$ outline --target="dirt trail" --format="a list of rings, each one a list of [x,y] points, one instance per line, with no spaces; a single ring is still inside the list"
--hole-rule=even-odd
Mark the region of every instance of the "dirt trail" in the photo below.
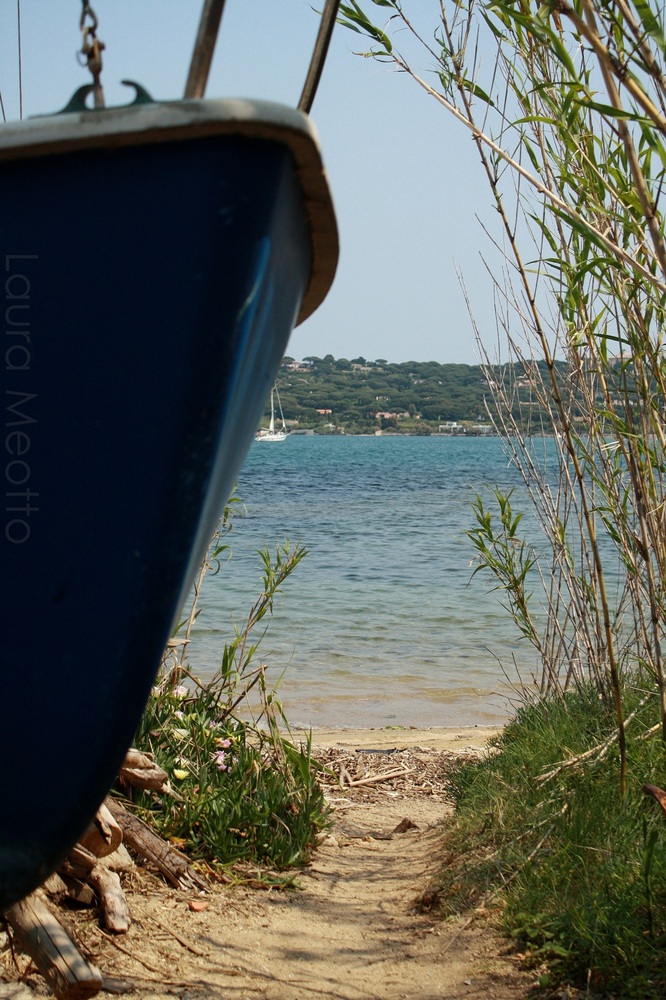
[[[129,896],[134,922],[129,934],[114,940],[103,934],[92,916],[78,923],[78,933],[102,971],[134,986],[126,996],[154,1000],[176,996],[189,1000],[206,997],[278,1000],[371,1000],[465,998],[516,1000],[526,997],[534,977],[522,972],[502,941],[495,936],[481,914],[473,923],[440,921],[421,907],[439,863],[442,828],[450,812],[442,794],[441,767],[448,751],[429,747],[385,731],[372,731],[362,740],[358,733],[322,751],[336,775],[343,767],[352,782],[403,768],[405,777],[371,782],[344,790],[332,780],[327,792],[335,807],[335,824],[307,870],[297,876],[300,889],[288,892],[219,888],[206,895],[207,909],[193,913],[188,904],[193,899],[142,876]],[[393,832],[403,819],[410,821],[405,832]],[[463,742],[455,750],[477,751]],[[400,743],[411,745],[401,753]]]

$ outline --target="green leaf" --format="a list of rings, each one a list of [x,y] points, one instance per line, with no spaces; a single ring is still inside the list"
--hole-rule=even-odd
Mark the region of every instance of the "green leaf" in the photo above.
[[[338,19],[342,25],[365,34],[381,44],[385,52],[389,55],[392,51],[392,43],[386,34],[372,23],[365,14],[355,0],[351,0],[351,5],[347,4],[341,4],[340,11],[343,17]],[[344,18],[348,19],[346,22]]]
[[[577,78],[576,70],[572,60],[566,48],[559,35],[555,32],[548,31],[548,34],[555,54],[564,67],[567,72],[573,79]]]
[[[580,103],[585,107],[602,115],[607,117],[631,120],[651,124],[645,117],[624,109],[618,109],[611,105],[606,104],[590,100]]]
[[[653,12],[649,2],[645,0],[634,0],[634,7],[640,18],[643,26],[648,35],[656,41],[663,54],[666,49],[666,40],[659,21]]]
[[[463,78],[460,82],[472,95],[479,98],[491,107],[495,107],[495,104],[488,94],[477,84],[473,81],[466,78]]]

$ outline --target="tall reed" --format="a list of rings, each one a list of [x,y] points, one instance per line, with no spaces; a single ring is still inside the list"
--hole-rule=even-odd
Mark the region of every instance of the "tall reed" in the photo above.
[[[516,621],[541,655],[540,691],[557,695],[592,682],[614,713],[619,751],[618,788],[624,797],[627,779],[625,682],[640,683],[659,704],[662,739],[666,740],[666,687],[662,649],[666,610],[666,432],[663,425],[666,376],[663,342],[666,302],[666,244],[660,206],[666,167],[666,79],[661,68],[666,51],[663,11],[655,0],[584,0],[543,3],[532,0],[471,0],[467,3],[432,3],[429,33],[414,24],[423,7],[398,0],[374,0],[361,5],[353,1],[340,7],[346,25],[372,39],[372,55],[401,69],[473,135],[501,226],[493,235],[504,260],[493,280],[497,330],[475,330],[487,371],[490,411],[526,483],[544,540],[539,551],[523,549],[517,526],[508,532],[506,497],[496,494],[494,511],[477,500],[477,527],[471,532],[481,563],[507,589]],[[389,21],[380,27],[365,13],[375,5]],[[415,68],[426,55],[432,71],[427,80]],[[545,463],[542,434],[553,435],[549,458]],[[503,357],[491,356],[490,342],[500,341]],[[535,602],[545,609],[545,616],[532,616]]]

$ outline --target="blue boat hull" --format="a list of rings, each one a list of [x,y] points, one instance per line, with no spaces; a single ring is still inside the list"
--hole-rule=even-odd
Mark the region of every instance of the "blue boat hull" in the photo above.
[[[291,152],[276,141],[221,135],[135,147],[75,150],[53,157],[0,161],[1,243],[6,337],[3,378],[5,461],[5,517],[2,536],[2,744],[6,753],[0,809],[0,911],[41,882],[80,835],[112,783],[138,723],[166,643],[253,436],[310,279],[313,243]]]

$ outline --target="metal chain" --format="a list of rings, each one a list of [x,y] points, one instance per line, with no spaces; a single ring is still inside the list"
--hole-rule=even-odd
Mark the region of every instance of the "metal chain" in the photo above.
[[[84,59],[93,78],[93,85],[94,107],[98,109],[105,107],[104,94],[100,79],[102,67],[102,52],[106,46],[97,37],[96,33],[98,25],[98,20],[88,0],[82,0],[82,11],[80,19],[80,28],[82,35],[82,47],[78,55]]]

